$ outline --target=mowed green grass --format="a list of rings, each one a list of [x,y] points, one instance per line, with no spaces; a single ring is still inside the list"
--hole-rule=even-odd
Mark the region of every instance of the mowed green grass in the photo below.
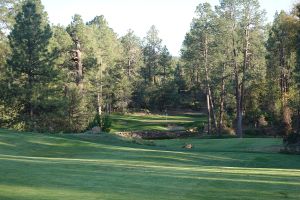
[[[0,200],[45,200],[59,199],[70,200],[79,199],[90,200],[94,199],[101,200],[174,200],[185,199],[189,200],[224,199],[242,199],[265,200],[300,199],[300,155],[287,155],[276,153],[281,146],[281,140],[268,138],[260,139],[192,139],[155,141],[156,146],[146,146],[123,140],[112,135],[91,136],[81,135],[48,135],[25,133],[15,133],[11,131],[0,130]],[[191,150],[185,150],[180,147],[187,143],[191,143],[196,147]]]
[[[137,114],[131,114],[121,115],[115,114],[111,115],[112,121],[112,132],[135,131],[170,131],[168,125],[173,125],[180,126],[186,128],[194,127],[200,124],[200,125],[206,122],[206,118],[203,114],[199,113],[190,113],[178,115],[164,115],[152,114],[148,115],[136,113]]]

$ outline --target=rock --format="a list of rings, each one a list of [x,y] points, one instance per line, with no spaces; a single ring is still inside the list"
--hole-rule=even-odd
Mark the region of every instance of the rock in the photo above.
[[[94,127],[92,129],[92,134],[100,134],[101,132],[101,128],[98,126]]]
[[[188,149],[192,149],[193,147],[193,145],[191,144],[185,144],[187,145],[183,146],[183,148]]]

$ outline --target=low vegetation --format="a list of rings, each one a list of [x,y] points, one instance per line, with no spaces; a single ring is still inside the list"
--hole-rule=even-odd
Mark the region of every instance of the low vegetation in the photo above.
[[[281,148],[282,140],[273,138],[257,139],[219,139],[215,140],[197,139],[155,141],[155,145],[147,145],[125,140],[108,134],[98,135],[52,135],[25,133],[17,133],[5,130],[0,130],[0,199],[12,200],[69,199],[135,200],[146,199],[192,199],[236,199],[271,200],[293,199],[298,200],[300,195],[300,156],[280,154],[277,151]],[[183,149],[182,146],[189,143],[193,144],[193,149]]]

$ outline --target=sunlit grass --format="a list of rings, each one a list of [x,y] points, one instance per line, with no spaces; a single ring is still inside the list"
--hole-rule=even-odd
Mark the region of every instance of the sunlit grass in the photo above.
[[[276,199],[299,199],[300,193],[300,156],[279,154],[277,150],[281,145],[281,139],[228,139],[208,140],[194,139],[155,141],[158,146],[145,146],[132,143],[110,135],[93,136],[24,134],[0,130],[0,199],[24,200],[57,199],[83,199],[87,200],[94,199],[108,200],[113,199],[120,200],[161,199],[165,200],[194,199]],[[196,147],[191,150],[182,150],[182,144],[193,143]]]
[[[169,124],[186,127],[187,128],[195,126],[195,124],[201,124],[205,122],[205,118],[203,115],[199,114],[172,115],[163,115],[151,114],[149,115],[135,114],[119,115],[115,114],[111,116],[113,121],[112,130],[113,132],[130,131],[167,131],[169,130],[168,126]]]

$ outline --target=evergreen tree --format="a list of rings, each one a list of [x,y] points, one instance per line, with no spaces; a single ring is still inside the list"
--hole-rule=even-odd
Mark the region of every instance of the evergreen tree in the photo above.
[[[140,39],[136,36],[132,30],[129,30],[127,34],[121,38],[121,42],[123,47],[123,55],[124,69],[126,70],[126,74],[130,79],[134,79],[139,75],[140,69],[143,64],[142,45]]]
[[[15,95],[11,93],[9,88],[11,78],[9,74],[9,70],[7,67],[7,59],[11,52],[7,35],[13,26],[16,13],[18,6],[19,1],[15,0],[0,0],[0,75],[1,73],[0,80],[0,86],[2,94],[0,97],[0,125],[5,127],[10,126],[10,121],[16,116],[17,106],[12,106],[13,102],[11,96]]]
[[[211,82],[210,73],[212,67],[214,57],[213,55],[214,53],[213,46],[215,46],[215,38],[214,34],[216,33],[215,27],[216,17],[209,3],[199,4],[196,11],[198,17],[193,19],[190,32],[187,36],[185,43],[187,51],[182,52],[194,57],[188,57],[188,59],[193,59],[193,62],[199,67],[200,71],[203,75],[205,89],[207,105],[208,121],[208,133],[211,134],[211,118],[213,123],[215,131],[217,129],[216,118],[214,106],[214,100],[212,94]]]
[[[296,32],[295,19],[283,11],[275,16],[274,22],[270,30],[269,37],[266,45],[268,50],[267,59],[267,71],[268,91],[267,95],[269,99],[271,99],[268,110],[280,124],[282,132],[287,135],[292,129],[292,113],[290,105],[291,101],[291,97],[293,93],[293,89],[292,85],[293,81],[292,72],[294,71],[295,61],[294,53],[295,51]]]
[[[159,37],[158,35],[158,31],[154,25],[153,25],[147,33],[147,35],[144,40],[144,60],[145,68],[143,69],[144,73],[144,77],[146,81],[150,84],[157,84],[158,82],[157,78],[157,73],[159,69],[159,62],[162,45],[161,46],[162,41]]]
[[[112,99],[116,82],[111,82],[111,77],[109,76],[115,77],[111,73],[113,68],[115,69],[119,68],[122,59],[122,46],[120,41],[118,40],[117,35],[110,26],[102,14],[101,16],[97,16],[87,24],[90,30],[91,45],[90,47],[91,51],[91,55],[93,55],[95,60],[95,67],[90,70],[88,76],[89,82],[91,83],[89,88],[90,92],[94,94],[91,100],[97,109],[100,116],[105,109],[106,108],[110,108],[115,106],[111,104],[116,101]]]
[[[172,78],[172,74],[174,71],[172,64],[172,57],[166,46],[164,46],[161,51],[159,63],[160,67],[159,71],[159,75],[162,77],[163,83],[167,81],[168,79]]]
[[[22,10],[16,15],[16,22],[9,36],[10,46],[12,50],[12,54],[8,61],[9,67],[10,67],[13,79],[12,86],[15,93],[16,101],[20,103],[19,105],[20,109],[19,114],[21,122],[24,123],[26,129],[35,130],[37,127],[37,121],[38,117],[44,109],[43,107],[45,99],[50,98],[50,94],[47,93],[49,85],[55,75],[52,65],[53,59],[48,50],[48,46],[52,33],[48,22],[46,13],[43,11],[43,7],[40,0],[28,0],[23,3]]]
[[[299,4],[297,5],[296,6],[296,14],[298,18],[297,24],[297,28],[296,45],[296,65],[294,73],[296,85],[297,91],[298,89],[297,100],[297,132],[299,135],[300,131],[300,4]]]
[[[67,27],[67,31],[72,41],[69,51],[69,62],[66,62],[64,67],[67,71],[68,77],[65,90],[65,94],[67,109],[68,126],[67,131],[70,132],[80,132],[84,131],[87,127],[90,120],[95,116],[90,112],[92,105],[90,105],[88,97],[88,82],[86,76],[89,67],[94,66],[94,62],[90,62],[89,54],[90,50],[90,44],[89,29],[85,24],[81,16],[77,14],[75,14],[72,19],[71,23]]]
[[[12,28],[17,9],[17,6],[19,2],[19,0],[0,0],[0,38],[6,37],[5,36],[5,34]]]

